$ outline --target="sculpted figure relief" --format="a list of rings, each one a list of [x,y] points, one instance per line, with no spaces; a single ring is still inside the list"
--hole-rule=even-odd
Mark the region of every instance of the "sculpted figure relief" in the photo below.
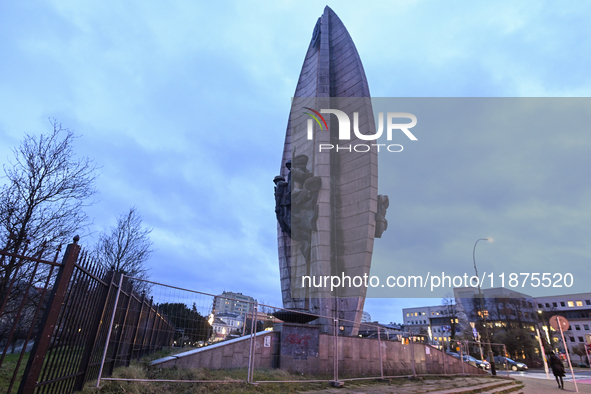
[[[275,188],[275,211],[277,219],[281,229],[291,237],[291,217],[290,213],[291,203],[290,198],[291,196],[289,183],[281,176],[277,176],[274,178]]]
[[[315,176],[307,169],[308,157],[305,155],[297,155],[293,161],[293,167],[291,160],[285,164],[289,171],[287,182],[280,175],[274,178],[275,185],[276,215],[280,226],[291,238],[300,242],[300,250],[307,261],[310,262],[311,240],[312,231],[316,230],[316,222],[318,215],[317,197],[321,186],[321,178]]]
[[[378,195],[378,200],[376,216],[375,238],[381,238],[382,234],[386,230],[388,226],[388,222],[385,218],[387,209],[389,206],[389,199],[387,195]]]

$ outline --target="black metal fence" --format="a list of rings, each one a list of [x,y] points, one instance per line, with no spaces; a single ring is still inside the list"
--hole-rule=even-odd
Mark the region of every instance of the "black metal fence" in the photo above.
[[[68,246],[62,257],[62,262],[58,264],[59,250],[51,260],[42,259],[43,252],[30,256],[16,255],[0,250],[0,345],[2,352],[0,359],[0,391],[24,393],[65,393],[81,390],[86,382],[97,378],[100,369],[104,364],[103,374],[109,374],[117,365],[128,365],[132,359],[141,357],[171,343],[174,333],[174,325],[145,294],[139,295],[133,290],[133,284],[120,274],[105,270],[80,249],[75,236],[74,242]],[[105,348],[110,321],[115,323],[109,346]],[[125,305],[115,310],[116,296],[120,297],[119,305]],[[127,331],[123,327],[134,327]]]

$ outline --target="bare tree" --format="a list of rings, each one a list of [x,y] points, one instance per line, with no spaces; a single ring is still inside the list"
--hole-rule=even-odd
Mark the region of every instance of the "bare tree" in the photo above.
[[[447,294],[442,300],[442,304],[444,313],[449,317],[450,336],[450,340],[454,340],[459,325],[457,317],[458,313],[458,307],[455,299],[451,294]]]
[[[90,198],[95,194],[96,166],[89,158],[76,158],[72,144],[76,138],[72,131],[64,128],[54,120],[50,120],[54,131],[39,136],[26,134],[20,145],[13,149],[14,159],[3,166],[5,183],[0,186],[0,248],[15,254],[26,254],[39,256],[40,250],[54,251],[57,246],[71,240],[76,233],[87,225],[88,217],[82,208],[91,204]],[[0,296],[5,289],[17,264],[16,257],[2,260],[0,272]]]
[[[98,261],[105,267],[122,273],[128,276],[144,279],[148,279],[148,268],[145,264],[153,251],[149,235],[153,231],[142,227],[142,219],[136,208],[132,207],[129,212],[120,216],[117,221],[117,225],[106,232],[101,234],[95,248],[95,255]],[[141,290],[147,287],[140,286]]]
[[[580,357],[581,364],[584,364],[582,356],[586,356],[585,344],[581,343],[574,346],[572,348],[572,352]]]

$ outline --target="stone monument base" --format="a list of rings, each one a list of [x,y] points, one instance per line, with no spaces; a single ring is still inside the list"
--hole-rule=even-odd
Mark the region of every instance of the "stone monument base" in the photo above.
[[[291,323],[275,324],[273,331],[264,331],[256,334],[255,357],[254,370],[278,368],[293,373],[302,374],[319,379],[334,380],[335,354],[338,356],[338,379],[350,378],[381,377],[380,352],[382,357],[383,376],[387,377],[438,374],[476,374],[487,375],[485,371],[458,360],[433,347],[420,343],[406,344],[396,341],[347,336],[340,336],[336,338],[332,335],[319,333],[319,326]],[[157,360],[150,364],[164,368],[196,368],[223,369],[248,368],[250,336],[239,338]],[[413,369],[413,352],[414,354],[414,372]]]

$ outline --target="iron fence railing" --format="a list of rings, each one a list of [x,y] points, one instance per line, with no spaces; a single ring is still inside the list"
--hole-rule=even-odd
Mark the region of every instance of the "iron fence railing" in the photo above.
[[[121,274],[107,270],[92,260],[88,254],[83,252],[78,244],[79,237],[75,237],[62,256],[62,261],[58,264],[59,250],[55,254],[52,260],[44,260],[42,251],[33,256],[26,256],[0,251],[0,344],[2,348],[0,367],[9,372],[7,381],[1,380],[1,389],[11,394],[18,386],[18,393],[65,393],[81,390],[88,381],[96,379],[103,367],[110,373],[115,366],[128,365],[133,357],[139,358],[169,344],[175,328],[167,317],[145,294],[140,296],[134,290],[134,284]],[[112,338],[109,331],[109,321],[123,328],[128,320],[134,322],[134,333],[116,329]],[[121,338],[132,336],[135,338],[131,346],[122,346]],[[117,300],[119,296],[125,306],[115,310]],[[104,354],[114,354],[106,364]],[[107,338],[111,339],[107,346]]]

